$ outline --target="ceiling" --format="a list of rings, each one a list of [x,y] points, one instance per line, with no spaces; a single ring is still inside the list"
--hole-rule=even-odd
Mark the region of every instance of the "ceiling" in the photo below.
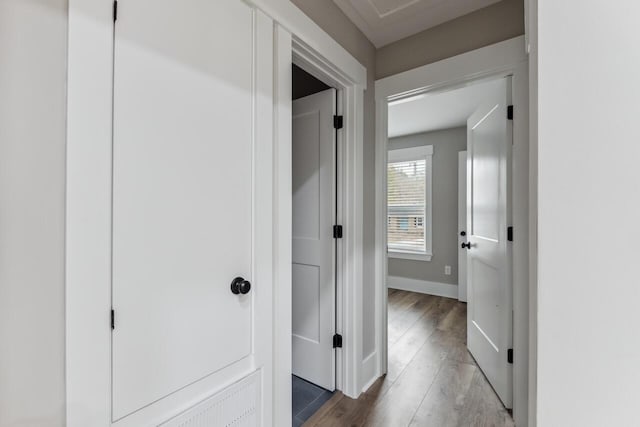
[[[388,133],[390,138],[405,135],[451,128],[465,126],[468,118],[473,112],[497,90],[503,79],[499,79],[483,83],[479,83],[453,90],[437,93],[420,95],[407,99],[390,103],[388,114]]]
[[[340,8],[358,27],[377,48],[417,33],[495,3],[501,0],[333,0]]]

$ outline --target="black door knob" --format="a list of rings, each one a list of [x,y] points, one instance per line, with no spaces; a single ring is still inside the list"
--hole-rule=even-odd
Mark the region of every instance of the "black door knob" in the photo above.
[[[466,236],[466,231],[461,231],[460,234],[460,236],[464,236],[462,237]]]
[[[462,249],[470,249],[471,247],[471,243],[467,242],[466,243],[462,243],[461,246]]]
[[[246,294],[250,291],[251,287],[251,283],[243,278],[241,277],[237,277],[232,281],[231,286],[231,292],[234,294]]]

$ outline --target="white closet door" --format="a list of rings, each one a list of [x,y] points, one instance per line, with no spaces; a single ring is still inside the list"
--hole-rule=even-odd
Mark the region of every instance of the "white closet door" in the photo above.
[[[272,28],[257,36],[261,16],[241,0],[120,0],[115,28],[114,84],[112,294],[115,322],[112,338],[113,420],[119,419],[171,397],[174,406],[181,406],[176,393],[195,399],[200,395],[186,393],[191,389],[207,394],[202,381],[216,379],[209,388],[219,388],[258,368],[257,352],[270,352],[267,341],[255,337],[270,336],[270,321],[255,317],[267,308],[271,276],[256,269],[271,258],[259,248],[271,246],[260,218],[270,218],[270,171],[264,165],[271,165],[270,129],[263,129],[258,144],[256,124],[262,116],[269,120],[270,110],[261,110],[259,90],[270,106],[272,68],[259,69],[257,47],[271,42]],[[233,294],[230,285],[235,277],[242,277],[252,285],[248,293]],[[268,51],[261,58],[273,56]],[[260,88],[260,81],[269,82]]]
[[[468,312],[467,319],[468,349],[507,408],[512,407],[512,366],[508,360],[508,351],[512,346],[512,303],[510,251],[507,239],[507,231],[509,216],[509,162],[511,150],[511,129],[507,117],[509,94],[507,83],[509,79],[501,79],[494,84],[494,95],[469,118],[467,126],[468,137],[467,142],[467,242],[468,254],[467,282]]]
[[[335,351],[333,347],[333,336],[335,329],[335,276],[334,271],[335,243],[332,229],[335,217],[335,131],[332,124],[337,100],[334,88],[293,101],[293,137],[292,141],[293,173],[293,209],[292,322],[293,374],[329,390],[335,390]]]

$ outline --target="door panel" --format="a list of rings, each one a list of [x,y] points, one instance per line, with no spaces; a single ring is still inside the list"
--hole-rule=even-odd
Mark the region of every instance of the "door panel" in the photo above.
[[[512,302],[510,252],[507,240],[507,231],[509,216],[509,175],[511,144],[511,127],[507,119],[507,106],[509,102],[509,79],[500,79],[494,83],[494,95],[469,118],[467,126],[468,133],[467,146],[467,239],[470,246],[467,251],[468,321],[468,348],[507,408],[512,407],[512,366],[508,361],[508,349],[512,347]]]
[[[329,90],[293,101],[293,210],[292,321],[293,373],[313,383],[330,390],[335,389],[335,353],[332,340],[335,329],[335,278],[334,271],[335,243],[331,233],[335,217],[335,163],[334,159],[335,137],[333,123],[336,101],[335,89]]]
[[[314,344],[320,344],[320,330],[322,325],[320,323],[320,302],[321,296],[320,267],[316,266],[294,263],[292,270],[292,281],[295,285],[293,311],[293,319],[292,332],[295,337],[306,340]]]
[[[112,268],[113,306],[117,314],[113,340],[113,415],[116,420],[252,355],[252,294],[233,295],[229,284],[236,275],[253,281],[253,135],[253,12],[245,3],[232,0],[187,0],[178,2],[163,0],[121,0],[115,34],[113,169],[113,251]]]

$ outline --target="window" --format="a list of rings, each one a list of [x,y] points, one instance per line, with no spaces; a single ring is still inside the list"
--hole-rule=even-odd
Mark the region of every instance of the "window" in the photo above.
[[[388,255],[391,257],[430,261],[432,254],[431,204],[432,182],[432,162],[433,146],[428,146],[393,150],[389,151],[388,160],[387,185],[387,213],[388,217],[387,228],[387,235]]]

